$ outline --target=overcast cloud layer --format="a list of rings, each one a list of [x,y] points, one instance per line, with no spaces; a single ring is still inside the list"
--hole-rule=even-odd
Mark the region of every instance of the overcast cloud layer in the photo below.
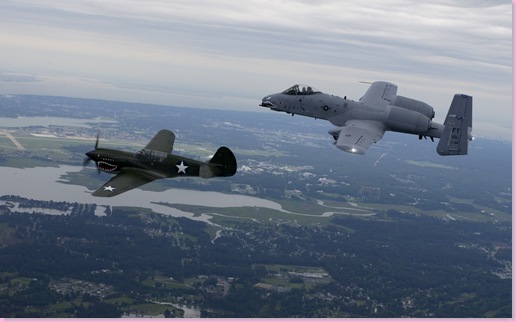
[[[249,0],[245,1],[170,0],[22,0],[18,1],[2,0],[0,4],[0,93],[44,94],[155,103],[180,106],[262,111],[258,104],[265,95],[283,90],[295,83],[306,83],[325,92],[358,100],[368,88],[358,81],[390,80],[399,86],[398,94],[426,101],[436,109],[436,121],[443,120],[454,93],[465,93],[474,96],[474,135],[510,139],[512,126],[512,6],[508,1],[480,0],[459,0],[407,1],[403,0],[347,1],[338,0],[306,1]]]

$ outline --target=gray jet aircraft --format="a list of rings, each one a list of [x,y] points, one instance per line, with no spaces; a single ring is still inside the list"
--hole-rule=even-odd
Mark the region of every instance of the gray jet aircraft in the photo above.
[[[160,130],[143,149],[135,153],[97,147],[99,140],[98,134],[95,145],[95,149],[86,153],[87,157],[84,161],[84,166],[94,161],[99,172],[102,171],[116,175],[93,193],[92,196],[105,197],[112,197],[157,179],[188,176],[198,176],[204,178],[233,176],[237,169],[237,163],[233,153],[226,147],[220,147],[208,162],[203,162],[176,155],[171,154],[175,139],[174,133],[168,130]]]
[[[397,95],[397,85],[388,82],[378,81],[372,84],[361,99],[357,101],[323,93],[309,86],[300,84],[293,86],[281,93],[273,94],[264,97],[260,105],[275,111],[282,111],[293,115],[295,114],[327,120],[335,126],[327,132],[333,136],[335,145],[340,149],[347,152],[359,154],[364,154],[371,145],[379,141],[383,136],[385,131],[391,131],[418,135],[420,139],[430,137],[432,141],[436,138],[440,138],[437,148],[437,153],[441,155],[466,155],[468,150],[468,141],[472,139],[472,97],[464,94],[456,94],[453,99],[446,118],[443,125],[432,121],[435,115],[434,109],[424,102]]]

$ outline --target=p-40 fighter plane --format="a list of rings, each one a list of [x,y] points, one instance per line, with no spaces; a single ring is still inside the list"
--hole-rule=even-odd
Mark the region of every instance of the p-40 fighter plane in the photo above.
[[[198,176],[203,178],[224,177],[232,176],[236,173],[237,163],[233,153],[226,147],[220,147],[208,162],[202,162],[171,154],[175,139],[174,133],[168,130],[160,130],[143,149],[135,153],[103,148],[98,148],[98,134],[95,145],[95,149],[86,153],[87,157],[84,161],[84,167],[93,160],[96,164],[98,171],[116,174],[115,176],[92,194],[93,196],[106,197],[112,197],[155,180],[159,179],[183,176]]]
[[[380,140],[383,136],[385,131],[392,131],[418,135],[420,139],[430,137],[432,141],[436,138],[440,138],[437,148],[437,153],[441,155],[466,155],[468,150],[468,141],[472,139],[471,133],[472,127],[472,97],[464,94],[456,94],[453,99],[446,118],[444,124],[432,122],[435,114],[434,109],[424,102],[397,95],[397,85],[387,82],[380,81],[372,83],[362,98],[358,102],[332,95],[323,93],[309,86],[299,84],[295,85],[281,93],[273,94],[264,97],[260,106],[266,107],[276,111],[282,111],[293,115],[297,114],[327,120],[335,126],[328,132],[335,140],[334,144],[340,149],[351,153],[364,154],[370,146]]]

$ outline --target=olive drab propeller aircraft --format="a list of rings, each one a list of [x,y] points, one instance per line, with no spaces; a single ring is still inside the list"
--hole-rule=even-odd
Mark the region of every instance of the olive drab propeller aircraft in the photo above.
[[[232,176],[236,173],[237,163],[232,151],[226,147],[220,147],[208,162],[202,162],[171,154],[175,139],[174,133],[168,130],[160,130],[143,149],[135,153],[103,148],[98,148],[99,134],[97,136],[94,150],[87,152],[83,165],[87,166],[91,161],[95,162],[98,172],[102,171],[116,175],[93,193],[92,196],[107,197],[112,197],[155,180],[164,178],[196,176],[203,178],[224,177]]]
[[[359,154],[364,154],[371,145],[379,141],[383,136],[385,131],[391,131],[418,135],[420,139],[429,137],[433,142],[434,138],[440,138],[436,150],[439,155],[465,155],[468,151],[468,141],[472,139],[472,97],[464,94],[455,94],[443,125],[432,121],[435,115],[434,109],[426,103],[413,99],[397,95],[397,85],[388,82],[378,81],[372,83],[364,95],[357,101],[323,93],[309,86],[299,84],[293,86],[281,93],[273,94],[264,97],[260,106],[269,108],[275,111],[282,111],[293,115],[297,114],[327,120],[335,126],[327,132],[333,136],[335,145],[340,149],[347,152]]]

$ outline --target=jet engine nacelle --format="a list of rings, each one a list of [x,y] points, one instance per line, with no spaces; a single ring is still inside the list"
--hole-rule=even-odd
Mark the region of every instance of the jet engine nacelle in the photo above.
[[[435,115],[435,112],[433,108],[424,102],[409,98],[403,96],[399,96],[395,95],[390,101],[390,105],[399,107],[421,113],[422,114],[431,119],[433,119]]]
[[[424,114],[408,109],[396,106],[388,106],[386,112],[384,116],[384,124],[392,131],[396,131],[408,133],[422,133],[427,131],[430,127],[431,121],[429,117]]]

